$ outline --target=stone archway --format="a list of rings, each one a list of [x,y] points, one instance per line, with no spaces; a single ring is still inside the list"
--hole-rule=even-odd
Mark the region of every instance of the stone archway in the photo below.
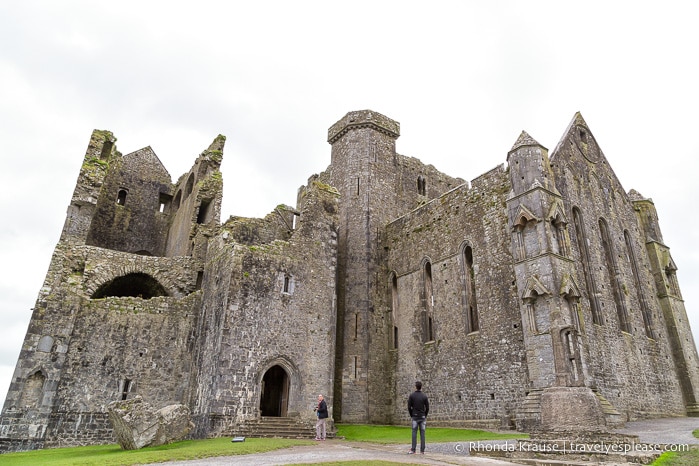
[[[274,365],[267,370],[263,377],[261,387],[260,408],[261,416],[274,417],[286,417],[288,410],[288,404],[290,380],[289,376],[284,368],[279,365]]]

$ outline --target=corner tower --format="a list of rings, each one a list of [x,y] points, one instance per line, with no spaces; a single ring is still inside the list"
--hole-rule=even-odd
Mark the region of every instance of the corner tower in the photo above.
[[[399,212],[396,196],[399,180],[395,143],[400,134],[399,123],[371,110],[349,112],[328,130],[328,142],[332,145],[330,166],[328,170],[329,181],[340,193],[338,247],[337,306],[337,340],[334,407],[334,419],[349,422],[370,422],[372,414],[368,406],[379,406],[383,401],[388,385],[385,375],[385,342],[372,340],[371,329],[380,324],[382,316],[375,307],[377,287],[380,246],[379,232],[388,221],[396,217]]]

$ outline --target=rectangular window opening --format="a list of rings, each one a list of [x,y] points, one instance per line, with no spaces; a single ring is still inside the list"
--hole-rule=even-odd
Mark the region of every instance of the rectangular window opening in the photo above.
[[[204,224],[208,223],[211,219],[210,212],[213,209],[210,209],[211,205],[211,200],[202,200],[199,207],[199,211],[197,217],[197,224]]]
[[[121,399],[122,401],[127,399],[128,394],[131,390],[132,386],[132,380],[128,379],[124,379],[123,381],[122,388]]]

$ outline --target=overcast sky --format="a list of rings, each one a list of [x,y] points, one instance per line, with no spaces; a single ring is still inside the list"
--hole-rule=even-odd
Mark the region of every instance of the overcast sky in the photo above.
[[[523,129],[552,152],[577,110],[581,112],[626,191],[635,189],[656,203],[665,240],[678,266],[678,277],[695,335],[699,327],[699,231],[696,217],[699,119],[698,8],[693,1],[378,1],[124,1],[0,1],[0,265],[0,401],[5,397],[33,308],[60,233],[92,129],[112,130],[123,155],[150,145],[176,181],[219,133],[227,136],[222,169],[225,188],[222,221],[233,215],[262,217],[280,203],[295,205],[297,188],[330,163],[327,129],[350,110],[372,109],[402,123],[397,152],[416,157],[448,174],[470,180],[500,164]]]

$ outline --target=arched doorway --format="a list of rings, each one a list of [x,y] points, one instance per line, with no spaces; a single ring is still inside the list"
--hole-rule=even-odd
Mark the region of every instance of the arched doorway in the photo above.
[[[275,365],[268,369],[264,375],[262,380],[260,406],[261,416],[284,417],[287,415],[289,387],[289,377],[286,371],[280,365]]]

